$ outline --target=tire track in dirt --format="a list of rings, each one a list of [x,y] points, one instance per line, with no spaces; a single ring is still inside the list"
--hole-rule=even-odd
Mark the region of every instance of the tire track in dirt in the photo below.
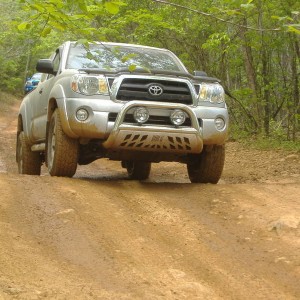
[[[155,164],[149,180],[142,182],[128,180],[125,170],[121,169],[119,162],[100,160],[86,166],[79,166],[75,179],[50,177],[43,166],[42,176],[18,175],[15,161],[16,105],[13,112],[0,116],[0,160],[3,164],[0,180],[0,299],[192,299],[300,299],[300,293],[300,228],[299,203],[300,185],[298,153],[287,153],[279,151],[262,151],[244,148],[237,143],[227,143],[227,159],[223,176],[219,185],[202,185],[189,183],[185,166],[174,163]]]
[[[297,243],[298,228],[285,228],[279,237],[275,231],[269,229],[269,223],[287,212],[290,205],[298,212],[299,206],[291,195],[284,198],[285,204],[277,206],[278,200],[282,199],[281,188],[277,186],[278,196],[271,196],[268,190],[273,190],[274,186],[268,185],[199,185],[166,183],[160,184],[148,182],[143,183],[120,180],[110,181],[104,180],[52,178],[47,176],[9,176],[13,187],[15,201],[9,205],[6,210],[13,232],[27,242],[34,243],[38,249],[39,260],[43,260],[46,267],[54,263],[60,265],[60,275],[64,283],[72,277],[79,278],[84,288],[91,285],[95,296],[105,292],[108,298],[127,297],[131,299],[253,299],[253,294],[258,299],[296,299],[300,294],[298,282],[300,261]],[[56,281],[50,292],[55,296],[63,289],[69,289]],[[283,190],[299,192],[299,185],[285,185]],[[40,288],[47,291],[46,282],[39,284]],[[31,266],[23,263],[22,267],[30,272]],[[84,292],[79,298],[90,299]],[[32,281],[36,275],[32,274],[27,280]],[[25,255],[18,252],[15,255]]]

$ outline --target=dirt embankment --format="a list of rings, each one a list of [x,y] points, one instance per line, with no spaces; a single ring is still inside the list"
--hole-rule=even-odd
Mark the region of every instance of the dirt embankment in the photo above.
[[[289,153],[281,151],[261,151],[245,148],[237,143],[228,143],[226,165],[219,185],[198,185],[189,183],[185,166],[173,163],[154,164],[149,181],[129,181],[119,163],[105,160],[100,160],[88,166],[79,167],[75,177],[71,179],[50,177],[44,168],[42,176],[22,176],[17,174],[14,152],[17,106],[1,113],[0,120],[0,299],[300,299],[300,173],[299,153]]]

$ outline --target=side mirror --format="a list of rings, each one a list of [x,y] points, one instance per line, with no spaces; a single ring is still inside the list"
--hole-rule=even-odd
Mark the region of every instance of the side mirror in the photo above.
[[[194,71],[194,76],[205,77],[207,77],[207,73],[203,71]]]
[[[37,62],[36,69],[37,71],[41,73],[51,74],[56,75],[56,72],[54,70],[52,60],[48,59],[41,59]]]

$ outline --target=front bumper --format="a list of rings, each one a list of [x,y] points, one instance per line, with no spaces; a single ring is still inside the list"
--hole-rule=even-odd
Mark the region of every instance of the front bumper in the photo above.
[[[159,152],[190,153],[198,153],[202,151],[203,145],[214,144],[223,144],[227,138],[228,120],[228,115],[226,107],[216,107],[188,106],[184,104],[179,104],[141,101],[116,102],[106,99],[78,99],[72,98],[65,101],[65,108],[62,114],[64,119],[62,123],[65,133],[73,138],[86,139],[103,139],[103,145],[106,149],[117,150],[133,150]],[[190,125],[177,127],[173,125],[152,125],[132,123],[125,122],[125,116],[138,106],[148,107],[149,112],[168,117],[171,109],[181,109],[187,114],[190,120]],[[81,108],[85,108],[89,113],[89,117],[86,121],[81,122],[76,119],[76,111]],[[221,130],[217,130],[215,124],[215,118],[222,117],[227,125]],[[112,122],[109,117],[111,113],[117,114],[117,118]]]
[[[151,102],[153,103],[148,103],[137,101],[132,101],[124,105],[118,116],[113,129],[107,140],[102,144],[105,148],[114,150],[121,149],[132,150],[165,152],[188,153],[198,153],[202,151],[203,146],[202,131],[200,127],[196,116],[192,109],[185,105],[179,104],[170,104]],[[154,109],[164,110],[177,109],[181,109],[189,116],[191,123],[191,127],[185,127],[181,128],[157,126],[123,124],[124,120],[127,113],[134,108],[140,106],[147,107],[149,110]]]

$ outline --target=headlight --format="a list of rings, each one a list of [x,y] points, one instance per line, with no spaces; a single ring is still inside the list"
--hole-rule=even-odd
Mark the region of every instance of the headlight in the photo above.
[[[140,124],[146,123],[149,118],[149,110],[148,112],[147,108],[143,107],[139,107],[137,108],[136,108],[133,114],[133,116],[136,122]]]
[[[225,100],[225,93],[223,88],[220,84],[216,83],[203,83],[200,85],[199,98],[198,96],[199,102],[199,103],[202,101],[208,101],[212,103],[223,103]]]
[[[176,126],[180,126],[181,125],[185,122],[186,118],[186,115],[184,111],[177,109],[173,111],[172,112],[170,116],[170,119],[172,123]]]
[[[106,78],[102,75],[98,76],[86,75],[74,75],[72,78],[71,83],[71,87],[74,92],[80,93],[86,95],[96,95],[101,94],[108,95],[108,86]]]

